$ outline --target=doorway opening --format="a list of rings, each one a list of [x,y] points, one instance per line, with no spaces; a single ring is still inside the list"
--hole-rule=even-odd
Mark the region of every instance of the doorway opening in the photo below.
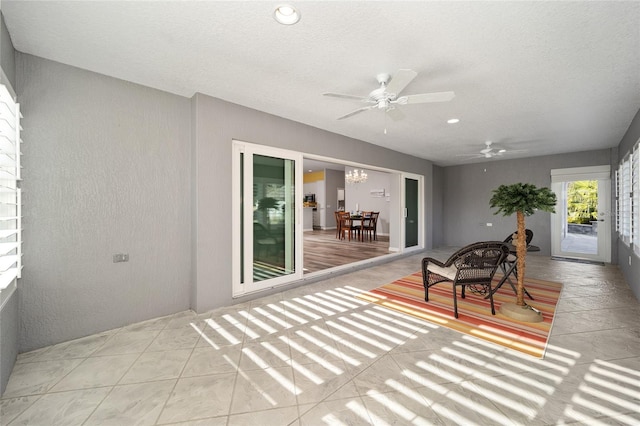
[[[344,162],[330,158],[305,156],[301,153],[233,140],[233,191],[232,206],[233,296],[235,297],[299,281],[308,276],[327,274],[344,267],[374,263],[376,258],[424,248],[423,176],[407,174],[403,172]],[[335,212],[349,212],[348,220],[359,223],[358,227],[350,227],[349,239],[337,234]],[[405,183],[407,187],[409,201],[405,201]],[[353,179],[355,166],[358,179]],[[318,163],[321,170],[312,170]],[[347,178],[350,170],[352,179]]]
[[[552,256],[559,257],[605,262],[611,262],[610,219],[610,189],[611,183],[609,166],[590,167],[552,170],[552,189],[556,194],[558,201],[556,208],[556,213],[552,215]]]
[[[598,180],[580,180],[580,181],[563,182],[563,190],[566,194],[565,211],[562,212],[564,219],[562,224],[563,228],[561,238],[561,251],[592,255],[596,255],[598,248],[597,240],[598,224]]]

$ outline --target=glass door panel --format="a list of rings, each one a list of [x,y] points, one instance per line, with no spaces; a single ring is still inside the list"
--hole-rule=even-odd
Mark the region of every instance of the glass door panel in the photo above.
[[[257,155],[253,155],[253,222],[253,281],[255,282],[290,274],[295,273],[295,243],[293,239],[295,231],[295,165],[293,160]]]
[[[597,231],[598,219],[598,182],[594,180],[582,181],[563,182],[563,189],[564,194],[563,213],[564,219],[561,245],[561,252],[580,254],[597,255],[598,251]]]
[[[413,247],[418,245],[419,228],[418,207],[418,181],[414,179],[405,178],[405,247]]]
[[[296,166],[299,159],[296,154],[250,144],[235,142],[234,147],[234,230],[233,234],[234,248],[234,264],[233,295],[239,295],[285,283],[301,278],[301,226],[297,206],[302,204],[295,201],[301,198],[301,185],[296,183],[302,180],[301,168]]]

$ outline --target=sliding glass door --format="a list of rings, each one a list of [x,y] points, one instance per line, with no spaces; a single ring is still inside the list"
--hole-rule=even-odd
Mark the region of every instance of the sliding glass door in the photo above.
[[[410,251],[419,250],[424,248],[424,231],[425,227],[423,199],[422,195],[424,186],[423,180],[423,176],[407,173],[401,173],[399,176],[402,196],[400,200],[402,212],[401,219],[401,239],[400,243],[401,251]]]
[[[301,219],[300,214],[301,184],[301,159],[299,155],[266,147],[234,142],[234,278],[233,295],[240,295],[292,281],[301,277]]]
[[[419,241],[419,216],[418,209],[419,203],[418,180],[415,179],[405,178],[405,240],[405,248],[417,246]]]

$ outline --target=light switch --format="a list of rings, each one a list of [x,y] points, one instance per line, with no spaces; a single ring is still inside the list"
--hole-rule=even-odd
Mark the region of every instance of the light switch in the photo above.
[[[113,263],[126,262],[130,261],[129,260],[129,256],[128,254],[120,253],[118,254],[114,254],[113,257]]]

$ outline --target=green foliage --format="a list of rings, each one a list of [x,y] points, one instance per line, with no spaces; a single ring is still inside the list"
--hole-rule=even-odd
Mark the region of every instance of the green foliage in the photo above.
[[[569,223],[588,224],[592,221],[597,219],[597,204],[598,200],[597,185],[597,181],[576,181],[570,182],[567,186],[567,220]]]
[[[499,208],[494,214],[502,213],[505,216],[509,216],[519,211],[528,216],[532,215],[536,210],[540,210],[555,213],[556,195],[549,189],[545,187],[539,188],[532,184],[517,183],[510,185],[502,185],[493,191],[493,195],[490,201],[491,208]]]
[[[257,209],[260,210],[265,211],[270,209],[277,208],[278,202],[276,199],[270,197],[266,197],[259,200]]]

